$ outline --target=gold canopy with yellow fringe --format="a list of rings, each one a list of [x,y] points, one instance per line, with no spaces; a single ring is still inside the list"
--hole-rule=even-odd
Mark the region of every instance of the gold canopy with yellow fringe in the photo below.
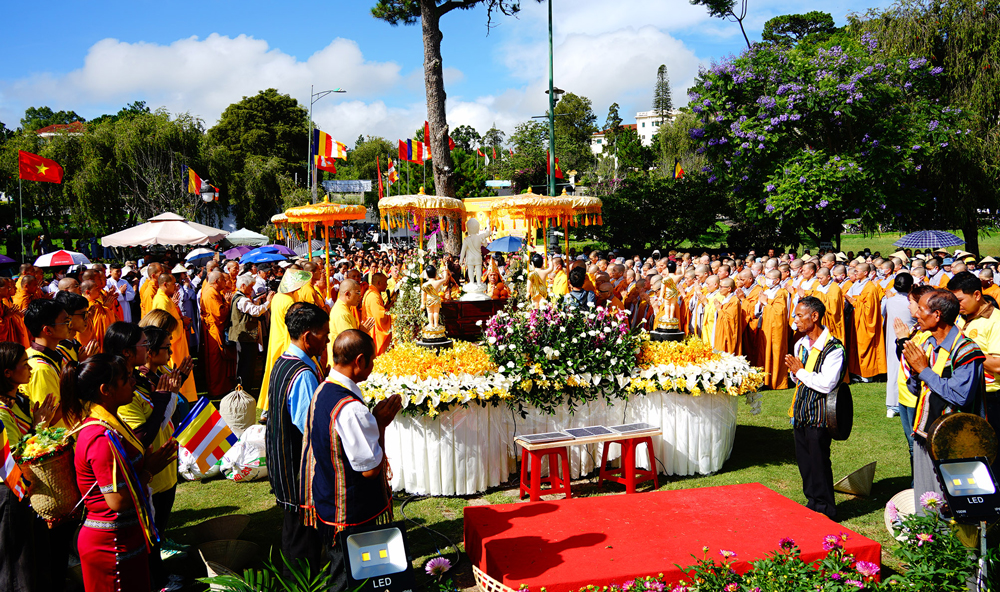
[[[458,213],[463,224],[468,216],[462,201],[455,198],[431,195],[426,195],[422,186],[417,194],[389,196],[379,200],[378,205],[380,212],[381,229],[389,231],[398,228],[406,228],[411,222],[419,228],[419,245],[422,250],[427,217],[433,216],[442,216],[442,223],[447,225],[447,216]]]
[[[276,228],[277,232],[276,236],[278,240],[282,240],[287,237],[287,230],[285,230],[285,236],[283,236],[282,230],[288,223],[288,218],[282,213],[275,215],[271,217],[270,221]]]
[[[547,236],[548,227],[550,222],[566,229],[572,221],[574,214],[573,208],[574,199],[566,195],[564,190],[563,195],[554,197],[538,195],[530,192],[494,202],[490,212],[491,224],[498,225],[505,219],[524,222],[527,228],[527,234],[528,244],[533,246],[535,241],[535,231],[538,227],[543,229],[543,236]]]
[[[312,252],[311,243],[314,227],[321,226],[325,243],[325,251],[324,274],[327,275],[327,267],[329,263],[329,227],[338,225],[342,222],[350,220],[364,220],[367,214],[367,208],[362,205],[330,203],[326,196],[323,202],[315,204],[308,204],[290,208],[284,212],[288,225],[300,224],[306,235],[306,241],[308,253],[308,259],[312,261]],[[326,286],[327,298],[330,298],[330,285],[327,277]]]

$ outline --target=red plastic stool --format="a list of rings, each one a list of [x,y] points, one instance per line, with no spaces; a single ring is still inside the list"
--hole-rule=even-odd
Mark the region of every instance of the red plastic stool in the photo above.
[[[654,480],[654,488],[658,488],[658,481],[655,458],[651,436],[605,442],[603,449],[599,480],[599,488],[605,479],[609,481],[626,485],[626,493],[636,493],[636,484],[649,480]],[[617,443],[622,447],[621,467],[616,469],[607,469],[608,452],[610,445]],[[638,446],[645,443],[647,447],[650,469],[637,469],[635,453]]]
[[[571,498],[570,481],[570,469],[567,446],[533,450],[522,449],[519,499],[523,499],[526,491],[530,494],[530,501],[539,501],[542,494],[554,494],[565,493],[567,499]],[[547,455],[549,459],[549,476],[542,478],[541,473],[541,467],[542,459]],[[551,487],[546,490],[542,490],[542,484],[547,484]],[[530,462],[530,481],[528,468]]]

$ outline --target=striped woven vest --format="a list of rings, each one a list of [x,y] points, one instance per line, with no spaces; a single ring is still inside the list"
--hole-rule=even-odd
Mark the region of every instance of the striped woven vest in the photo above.
[[[266,436],[266,449],[269,480],[278,505],[287,510],[297,512],[300,505],[299,494],[299,473],[302,444],[302,433],[292,421],[288,408],[288,395],[295,380],[301,373],[313,371],[307,364],[295,356],[284,354],[275,362],[270,379],[270,390]]]

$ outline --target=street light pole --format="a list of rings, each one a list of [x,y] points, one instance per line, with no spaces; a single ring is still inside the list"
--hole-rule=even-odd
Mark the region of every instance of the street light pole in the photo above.
[[[556,196],[555,171],[554,118],[555,97],[554,86],[553,51],[552,1],[548,0],[548,25],[549,47],[549,89],[548,93],[549,101],[549,139],[548,162],[549,176],[548,183],[550,196]]]
[[[311,187],[311,200],[313,204],[317,203],[317,171],[312,152],[313,140],[313,106],[317,101],[331,93],[345,93],[346,91],[340,88],[318,92],[314,92],[314,85],[310,85],[310,101],[308,129],[307,168],[307,186]]]

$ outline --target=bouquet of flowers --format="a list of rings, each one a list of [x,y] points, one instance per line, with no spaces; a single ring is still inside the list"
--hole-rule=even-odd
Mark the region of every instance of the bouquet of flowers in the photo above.
[[[14,454],[19,463],[26,463],[39,462],[54,456],[70,445],[65,439],[67,430],[60,427],[58,428],[39,428],[35,433],[20,440]]]
[[[409,343],[398,344],[376,359],[374,371],[363,385],[364,398],[371,405],[397,393],[402,396],[403,412],[411,414],[425,413],[432,417],[456,405],[466,407],[473,402],[484,406],[488,403],[494,405],[510,397],[510,379],[500,373],[483,348],[466,342],[456,341],[451,349],[435,351]]]
[[[624,388],[630,381],[640,343],[638,334],[630,330],[626,313],[598,308],[566,310],[550,307],[532,311],[523,307],[512,314],[503,310],[487,321],[484,333],[487,351],[501,373],[510,381],[512,393],[522,415],[526,414],[525,405],[531,405],[551,414],[556,408],[566,403],[571,408],[603,396],[608,401],[624,395]]]
[[[397,287],[399,294],[391,310],[393,316],[394,342],[412,342],[426,322],[425,314],[421,306],[420,288],[422,284],[421,269],[432,263],[439,268],[438,262],[426,251],[418,250],[415,258],[407,261],[401,272]]]
[[[744,357],[715,351],[700,339],[691,338],[683,342],[660,342],[644,341],[640,349],[636,370],[628,390],[634,392],[674,391],[694,395],[722,393],[734,396],[749,395],[748,404],[754,405],[754,413],[759,412],[760,402],[757,392],[765,379],[765,374],[757,368],[752,367]]]

